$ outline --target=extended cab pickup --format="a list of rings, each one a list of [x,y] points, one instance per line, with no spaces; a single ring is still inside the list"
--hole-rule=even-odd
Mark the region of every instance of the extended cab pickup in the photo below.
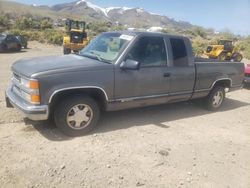
[[[35,58],[20,60],[13,64],[12,69],[13,74],[11,84],[6,93],[6,102],[8,107],[15,107],[23,112],[25,116],[33,120],[47,120],[50,116],[54,117],[56,125],[65,133],[72,136],[76,136],[84,134],[90,131],[97,123],[101,110],[110,111],[167,103],[203,98],[204,102],[209,110],[217,110],[224,101],[226,89],[230,91],[241,88],[244,77],[244,66],[242,63],[224,62],[210,62],[210,60],[195,59],[193,55],[191,44],[188,38],[159,33],[135,32],[108,32],[100,35],[76,55],[66,55]]]

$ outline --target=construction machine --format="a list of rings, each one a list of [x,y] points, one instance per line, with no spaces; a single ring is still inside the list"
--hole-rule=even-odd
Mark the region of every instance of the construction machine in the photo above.
[[[75,51],[75,53],[79,51],[83,48],[89,43],[89,39],[86,32],[86,23],[83,21],[78,21],[70,19],[68,19],[66,20],[66,24],[65,26],[67,35],[63,37],[63,53],[66,54],[70,54],[72,50],[74,53]]]
[[[209,45],[204,53],[207,56],[211,59],[217,59],[221,61],[231,61],[231,60],[236,62],[240,62],[243,58],[242,54],[239,52],[239,48],[235,46],[234,47],[233,41],[229,40],[219,40],[218,44],[214,45]]]

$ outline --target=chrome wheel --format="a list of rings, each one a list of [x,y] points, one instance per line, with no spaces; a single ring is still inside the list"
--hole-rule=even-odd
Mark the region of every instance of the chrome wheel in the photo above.
[[[215,108],[218,108],[221,104],[223,101],[223,96],[224,98],[223,93],[222,91],[218,91],[214,94],[212,103]]]
[[[82,129],[88,126],[91,122],[93,118],[93,112],[92,108],[88,105],[84,104],[79,104],[74,106],[68,111],[67,116],[67,122],[68,126],[69,126],[74,129]]]

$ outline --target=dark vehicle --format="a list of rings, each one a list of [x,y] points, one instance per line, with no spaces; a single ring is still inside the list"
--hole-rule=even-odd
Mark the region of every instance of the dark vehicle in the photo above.
[[[95,39],[77,55],[44,57],[25,60],[20,60],[12,65],[12,82],[6,93],[6,102],[8,107],[14,106],[23,112],[25,116],[33,120],[47,120],[50,116],[54,117],[56,125],[66,134],[72,136],[76,136],[86,134],[97,124],[101,111],[113,111],[131,108],[190,100],[202,98],[208,109],[213,111],[220,108],[225,98],[225,90],[233,91],[242,87],[244,76],[244,63],[234,63],[220,62],[210,63],[211,60],[203,61],[194,59],[191,44],[188,38],[158,33],[134,32],[109,32],[100,35]]]
[[[21,51],[22,46],[20,42],[14,35],[10,35],[0,34],[0,52],[13,51]]]
[[[18,35],[20,36],[16,36],[16,37],[20,42],[23,48],[27,49],[28,44],[27,40],[24,36]]]

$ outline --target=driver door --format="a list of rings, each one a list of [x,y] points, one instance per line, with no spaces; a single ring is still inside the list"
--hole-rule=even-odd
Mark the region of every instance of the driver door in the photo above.
[[[129,60],[139,61],[140,66],[139,70],[123,70],[118,66],[115,70],[115,90],[114,94],[116,100],[127,98],[134,98],[139,99],[152,98],[167,95],[169,91],[170,82],[167,65],[167,56],[166,51],[165,42],[163,37],[153,36],[144,36],[137,39],[137,40],[127,54],[124,61]]]

